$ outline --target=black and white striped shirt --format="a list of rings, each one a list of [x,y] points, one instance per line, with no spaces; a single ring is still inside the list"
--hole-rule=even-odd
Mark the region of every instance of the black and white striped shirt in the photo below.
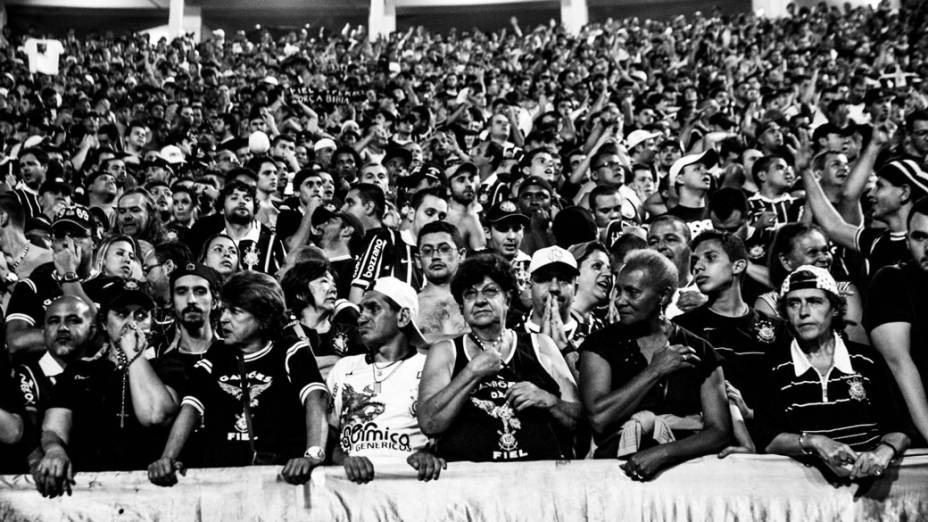
[[[805,432],[823,435],[849,446],[856,451],[871,450],[885,433],[902,430],[898,425],[898,404],[892,395],[890,378],[882,358],[869,347],[843,340],[836,334],[833,367],[822,376],[812,365],[795,340],[791,344],[789,352],[772,355],[768,390],[770,400],[761,414],[760,422],[768,433],[771,439],[780,433],[798,433]]]

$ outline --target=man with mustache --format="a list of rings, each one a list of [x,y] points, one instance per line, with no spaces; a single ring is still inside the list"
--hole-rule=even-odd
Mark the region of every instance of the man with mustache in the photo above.
[[[905,422],[915,428],[910,431],[913,447],[923,447],[928,439],[928,400],[925,395],[928,388],[928,352],[924,348],[928,342],[928,325],[925,320],[928,315],[925,296],[928,291],[928,197],[923,197],[913,204],[907,220],[907,245],[912,257],[910,261],[882,268],[877,272],[870,285],[864,323],[873,345],[886,360],[907,407],[909,419]]]
[[[245,270],[252,270],[275,275],[286,260],[286,249],[284,243],[272,230],[255,218],[259,205],[256,193],[256,188],[238,180],[233,180],[224,187],[219,196],[218,208],[222,209],[222,220],[210,220],[199,223],[192,230],[191,235],[199,245],[203,240],[217,233],[222,232],[231,237],[236,244],[240,254],[241,268]]]
[[[160,214],[151,196],[146,189],[136,188],[124,192],[117,200],[115,233],[130,236],[153,245],[161,242],[167,239],[166,231],[160,217]]]
[[[486,245],[486,238],[477,214],[475,202],[477,190],[479,183],[477,166],[470,162],[466,162],[451,168],[447,173],[449,182],[451,198],[448,204],[448,213],[445,220],[459,229],[468,248],[472,251],[482,250]]]
[[[418,245],[419,263],[426,281],[425,287],[418,293],[420,314],[417,321],[424,335],[429,336],[430,342],[434,337],[441,336],[455,337],[467,329],[459,307],[451,294],[450,283],[466,253],[463,240],[457,228],[447,222],[436,221],[426,224],[418,233]]]
[[[222,337],[194,367],[192,377],[184,392],[180,411],[172,427],[161,457],[148,467],[149,479],[156,485],[171,486],[177,483],[176,471],[182,474],[187,462],[182,459],[190,436],[202,422],[205,443],[202,456],[207,466],[284,465],[281,474],[288,483],[304,483],[312,469],[325,460],[326,421],[325,414],[328,393],[310,350],[304,343],[288,348],[277,342],[285,322],[285,299],[280,285],[269,275],[253,271],[246,271],[234,274],[221,289],[222,312],[219,321]],[[199,323],[205,303],[192,307],[189,299],[183,307],[181,322]],[[175,290],[192,283],[192,290],[203,284],[188,274],[175,280]]]
[[[23,449],[29,453],[28,459],[29,469],[33,468],[43,456],[39,443],[42,420],[54,387],[70,362],[76,361],[93,351],[92,343],[96,330],[95,315],[89,305],[79,297],[69,296],[61,296],[54,300],[46,309],[43,328],[45,351],[28,354],[25,361],[14,369],[14,378],[25,406]]]

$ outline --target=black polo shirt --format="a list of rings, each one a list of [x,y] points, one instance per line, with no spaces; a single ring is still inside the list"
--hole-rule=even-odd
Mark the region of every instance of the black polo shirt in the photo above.
[[[679,371],[665,377],[648,391],[637,407],[637,411],[650,411],[656,415],[667,414],[682,416],[702,413],[700,390],[703,383],[720,364],[720,359],[709,342],[672,323],[668,337],[669,343],[685,345],[693,348],[701,361],[696,367]],[[636,342],[638,335],[629,327],[617,322],[590,334],[580,348],[581,353],[592,352],[603,358],[609,365],[612,372],[612,390],[618,390],[647,368],[648,363]],[[597,456],[615,456],[621,433],[621,423],[628,419],[623,419],[611,428],[608,433],[594,436],[597,444]]]
[[[894,399],[890,376],[882,358],[870,347],[836,338],[834,367],[825,376],[821,376],[794,342],[789,349],[784,349],[772,354],[766,387],[767,399],[756,414],[758,423],[765,435],[762,439],[764,446],[779,433],[797,433],[806,432],[823,435],[849,446],[856,451],[871,451],[879,442],[882,435],[891,432],[904,432],[899,403]]]

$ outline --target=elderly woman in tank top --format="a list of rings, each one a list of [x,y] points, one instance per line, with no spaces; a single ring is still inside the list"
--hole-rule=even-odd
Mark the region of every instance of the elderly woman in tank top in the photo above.
[[[461,307],[464,318],[471,329],[470,333],[433,345],[429,350],[420,384],[419,423],[423,432],[437,439],[437,454],[448,460],[494,461],[561,459],[573,457],[572,431],[582,413],[576,385],[567,365],[553,341],[545,335],[518,332],[505,328],[506,318],[515,281],[507,262],[496,254],[482,254],[463,261],[451,284],[452,294]]]

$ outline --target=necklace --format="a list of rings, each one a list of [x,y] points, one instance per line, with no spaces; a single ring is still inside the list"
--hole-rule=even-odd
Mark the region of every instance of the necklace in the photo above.
[[[127,416],[125,409],[126,409],[126,395],[128,375],[128,368],[129,362],[128,358],[121,348],[112,345],[117,361],[116,370],[122,373],[120,412],[117,416],[120,418],[120,429],[123,429],[125,424],[125,420]]]
[[[375,363],[371,363],[372,371],[372,377],[374,381],[373,389],[375,394],[379,394],[382,389],[381,383],[383,383],[391,377],[401,368],[403,364],[408,358],[403,359],[398,361],[394,361],[381,368],[377,368]],[[381,379],[377,380],[378,373],[394,365],[398,365],[387,376]]]
[[[502,345],[505,339],[506,330],[504,330],[497,339],[493,340],[493,341],[482,339],[473,332],[469,334],[474,343],[483,351],[487,351],[487,343],[498,354],[501,356],[501,351]],[[503,366],[506,365],[504,361]]]
[[[23,251],[20,255],[16,262],[12,263],[9,267],[9,273],[7,277],[8,281],[15,282],[19,280],[18,274],[18,270],[20,266],[23,262],[30,249],[31,244],[27,241]]]

